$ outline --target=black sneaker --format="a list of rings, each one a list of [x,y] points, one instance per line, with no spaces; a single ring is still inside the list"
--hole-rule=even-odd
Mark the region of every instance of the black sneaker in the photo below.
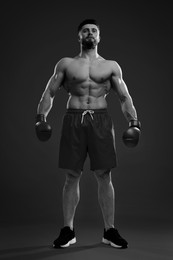
[[[76,243],[76,242],[75,232],[73,228],[73,231],[72,231],[69,226],[64,226],[66,227],[62,228],[59,236],[53,243],[53,247],[56,248],[61,248],[68,247],[72,244]]]
[[[109,244],[114,247],[119,248],[127,248],[128,246],[128,244],[126,240],[122,238],[118,232],[118,230],[114,228],[111,228],[106,231],[104,228],[104,235],[102,239],[102,242],[106,244]]]

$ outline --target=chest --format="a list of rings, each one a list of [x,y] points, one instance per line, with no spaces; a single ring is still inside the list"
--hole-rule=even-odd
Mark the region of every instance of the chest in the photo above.
[[[73,62],[67,67],[66,72],[66,76],[68,81],[75,82],[82,82],[91,80],[92,81],[99,83],[103,83],[108,80],[110,79],[111,73],[111,69],[106,62],[95,62],[91,63],[87,62],[75,62],[77,61]]]

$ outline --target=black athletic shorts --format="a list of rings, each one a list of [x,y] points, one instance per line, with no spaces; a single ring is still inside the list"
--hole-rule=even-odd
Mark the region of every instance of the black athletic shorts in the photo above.
[[[109,169],[113,168],[117,166],[117,161],[115,144],[115,140],[114,127],[111,117],[108,113],[107,109],[94,109],[90,110],[78,109],[67,109],[66,113],[63,118],[63,123],[61,133],[59,153],[59,168],[77,170],[83,170],[83,166],[87,156],[89,153],[90,163],[90,168],[92,171],[102,169]]]

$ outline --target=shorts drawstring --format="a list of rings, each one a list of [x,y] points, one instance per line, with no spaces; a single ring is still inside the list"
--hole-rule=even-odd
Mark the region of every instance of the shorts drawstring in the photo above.
[[[93,121],[94,119],[92,114],[95,112],[92,110],[85,110],[82,114],[81,125],[83,123],[84,117],[87,113],[89,113]]]

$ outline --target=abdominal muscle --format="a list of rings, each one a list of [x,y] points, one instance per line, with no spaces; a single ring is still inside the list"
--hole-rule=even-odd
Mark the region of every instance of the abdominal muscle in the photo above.
[[[90,81],[88,85],[88,82],[84,82],[81,84],[74,84],[70,86],[69,87],[69,98],[67,102],[67,110],[68,108],[79,109],[102,109],[107,108],[107,105],[106,96],[108,93],[107,89],[106,91],[106,86],[103,82],[103,84],[98,84]]]
[[[107,103],[104,96],[99,97],[87,96],[80,96],[70,95],[70,96],[67,103],[67,110],[68,108],[79,109],[100,109],[107,108]]]

